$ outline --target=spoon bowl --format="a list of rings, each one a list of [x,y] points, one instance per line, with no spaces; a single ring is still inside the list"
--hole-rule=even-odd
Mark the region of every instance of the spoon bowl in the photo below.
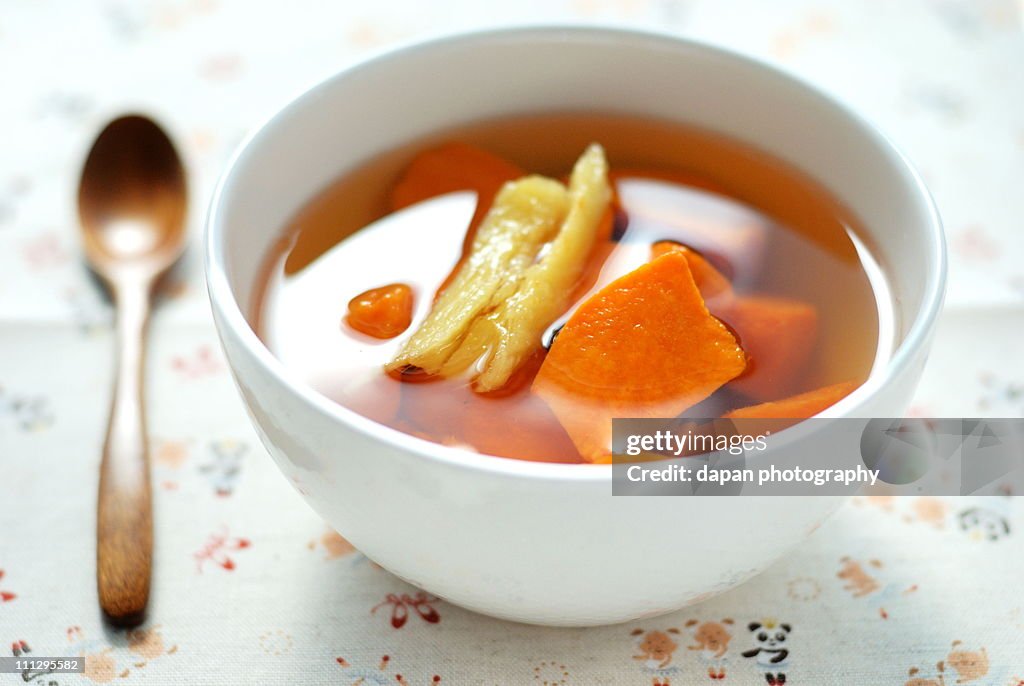
[[[135,114],[116,119],[105,128],[95,141],[84,166],[78,196],[80,222],[83,230],[83,243],[87,258],[93,268],[108,282],[120,271],[128,269],[144,271],[155,277],[169,268],[179,256],[184,244],[184,226],[187,193],[184,168],[171,141],[161,128],[150,119]]]

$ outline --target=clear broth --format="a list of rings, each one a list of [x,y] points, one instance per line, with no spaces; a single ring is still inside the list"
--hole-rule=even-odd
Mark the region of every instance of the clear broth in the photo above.
[[[543,402],[529,392],[529,380],[543,359],[543,348],[528,364],[519,383],[487,396],[473,392],[464,378],[406,384],[384,374],[382,367],[427,314],[433,295],[461,255],[463,236],[476,201],[462,193],[421,203],[364,232],[359,230],[388,215],[388,193],[415,153],[441,142],[459,141],[479,146],[536,173],[563,178],[587,144],[596,141],[605,147],[628,221],[593,290],[648,260],[650,243],[668,238],[697,248],[731,278],[738,293],[786,296],[812,304],[818,310],[819,330],[813,356],[798,377],[781,383],[779,397],[849,380],[864,380],[887,352],[881,339],[878,300],[865,265],[871,258],[857,240],[857,222],[851,213],[809,177],[752,147],[699,129],[627,116],[562,113],[486,121],[439,133],[378,157],[339,178],[316,196],[289,222],[262,268],[252,318],[255,330],[278,358],[320,393],[375,421],[423,438],[492,455],[542,461],[577,462],[582,460],[564,430]],[[348,300],[367,289],[396,281],[410,284],[418,298],[413,323],[405,334],[385,342],[358,333],[344,323]],[[685,414],[711,418],[754,402],[727,385]]]

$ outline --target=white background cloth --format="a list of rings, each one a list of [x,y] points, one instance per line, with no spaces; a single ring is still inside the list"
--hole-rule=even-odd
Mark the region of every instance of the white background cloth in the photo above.
[[[950,297],[913,412],[925,416],[1022,416],[1024,406],[1024,10],[1011,0],[905,0],[899,3],[792,0],[591,0],[491,2],[257,2],[237,0],[0,0],[0,507],[0,655],[23,640],[35,655],[90,655],[89,674],[41,677],[36,683],[213,684],[632,684],[709,682],[708,669],[725,669],[727,683],[766,683],[754,660],[739,655],[755,643],[746,625],[770,616],[791,626],[785,670],[790,684],[892,683],[938,678],[941,660],[946,682],[1018,686],[1024,678],[1024,508],[1014,499],[855,500],[791,555],[757,578],[724,596],[669,616],[590,631],[543,629],[494,621],[427,598],[353,551],[318,519],[275,469],[253,434],[220,356],[203,289],[197,247],[205,204],[228,155],[245,132],[295,93],[364,54],[391,42],[461,28],[556,20],[602,21],[659,28],[712,41],[780,64],[862,111],[903,147],[923,172],[939,204],[951,247]],[[138,633],[107,632],[99,620],[94,588],[94,498],[110,385],[111,312],[82,266],[78,251],[74,199],[78,170],[92,138],[107,119],[130,109],[148,112],[170,127],[187,159],[193,183],[192,249],[152,324],[149,388],[157,546],[151,619]],[[718,621],[731,637],[724,659],[690,648],[699,622]],[[1010,533],[991,541],[959,525],[971,506],[1008,525]],[[637,644],[657,630],[677,645],[666,668],[650,667]],[[0,675],[0,683],[22,683],[20,676]]]

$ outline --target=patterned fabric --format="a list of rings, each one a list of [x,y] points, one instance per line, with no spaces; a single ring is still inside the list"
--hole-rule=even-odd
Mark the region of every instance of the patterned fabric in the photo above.
[[[854,500],[795,552],[749,583],[725,595],[673,615],[589,631],[540,629],[483,618],[436,600],[383,572],[319,520],[263,454],[227,375],[207,311],[197,252],[204,204],[229,152],[248,128],[292,94],[372,48],[435,31],[526,21],[580,19],[655,26],[723,44],[780,63],[863,111],[899,142],[922,169],[941,207],[953,251],[949,302],[914,411],[923,416],[1021,416],[1024,412],[1024,230],[1024,38],[1021,6],[1010,0],[908,0],[898,3],[724,0],[524,0],[516,2],[259,3],[236,0],[6,1],[0,14],[3,153],[0,157],[0,654],[88,656],[85,675],[0,675],[0,684],[607,684],[670,685],[710,682],[815,684],[1024,685],[1024,507],[1015,498]],[[194,179],[193,246],[152,323],[149,400],[156,516],[156,571],[149,623],[130,633],[103,629],[94,589],[94,498],[111,371],[111,314],[78,258],[73,188],[85,150],[104,120],[131,107],[146,110],[172,127]]]

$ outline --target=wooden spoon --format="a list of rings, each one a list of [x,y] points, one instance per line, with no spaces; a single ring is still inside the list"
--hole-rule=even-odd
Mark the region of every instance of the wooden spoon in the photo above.
[[[97,529],[97,580],[100,605],[108,619],[117,625],[134,626],[144,619],[150,586],[153,532],[148,450],[143,397],[144,342],[153,286],[178,258],[184,246],[184,223],[187,204],[185,174],[180,160],[168,136],[151,119],[128,115],[111,122],[96,139],[82,171],[78,199],[85,254],[92,268],[107,286],[116,306],[117,362],[111,410],[100,470]]]

